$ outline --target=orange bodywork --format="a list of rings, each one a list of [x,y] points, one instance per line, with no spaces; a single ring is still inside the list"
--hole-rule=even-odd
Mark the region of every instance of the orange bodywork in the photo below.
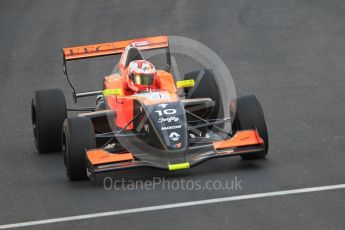
[[[239,131],[230,139],[222,141],[218,141],[214,143],[213,144],[215,149],[221,149],[228,148],[245,146],[263,144],[264,142],[256,130],[242,130],[244,131]]]
[[[117,74],[113,74],[104,78],[104,85],[105,89],[122,89],[123,93],[124,96],[111,96],[107,96],[106,101],[109,107],[110,108],[117,112],[116,113],[115,125],[118,127],[122,128],[128,124],[133,118],[133,112],[134,114],[133,105],[133,98],[127,97],[125,96],[126,94],[126,86],[124,81],[123,81],[121,76]],[[126,128],[129,129],[133,129],[133,123],[132,123]]]
[[[64,48],[63,51],[66,61],[85,58],[92,57],[119,54],[123,52],[126,46],[133,44],[141,50],[155,49],[160,48],[164,48],[168,47],[168,36],[155,36],[157,37],[152,37],[136,39],[121,41],[97,44],[81,46],[72,47]]]
[[[87,153],[87,157],[91,164],[94,165],[104,164],[109,163],[116,162],[129,161],[133,160],[133,157],[131,153],[119,153],[113,154],[101,149],[98,149],[94,150],[88,150]]]
[[[165,71],[161,70],[157,70],[157,88],[158,88],[163,91],[167,91],[172,93],[176,93],[177,91],[175,84],[175,82],[171,74]]]

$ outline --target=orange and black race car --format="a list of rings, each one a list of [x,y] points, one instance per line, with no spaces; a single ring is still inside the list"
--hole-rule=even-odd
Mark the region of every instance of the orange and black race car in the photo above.
[[[256,159],[265,158],[268,150],[268,134],[261,105],[255,96],[245,96],[224,103],[229,105],[230,117],[225,117],[223,102],[220,95],[220,89],[216,78],[211,69],[204,69],[201,78],[200,71],[187,73],[182,80],[176,80],[170,72],[171,61],[168,36],[153,37],[67,48],[63,48],[63,71],[73,91],[75,103],[80,97],[97,96],[96,106],[89,108],[67,108],[63,92],[57,89],[41,90],[35,91],[32,100],[32,122],[37,152],[42,153],[63,151],[67,175],[70,180],[89,178],[93,179],[97,174],[139,167],[153,167],[169,170],[187,169],[209,159],[221,157],[240,156],[245,159]],[[121,55],[116,71],[103,79],[103,89],[97,91],[77,93],[71,82],[67,73],[67,62],[74,60],[102,56],[106,55]],[[156,70],[152,63],[144,59],[144,52],[156,49],[165,50],[167,66],[166,70]],[[67,111],[80,111],[76,117],[67,117]]]

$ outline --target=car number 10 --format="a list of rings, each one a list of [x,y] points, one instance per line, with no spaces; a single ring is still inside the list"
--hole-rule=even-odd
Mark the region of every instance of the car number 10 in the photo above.
[[[163,114],[168,115],[176,114],[177,113],[176,109],[165,109],[163,110],[157,110],[154,112],[158,113],[159,116],[162,116]]]

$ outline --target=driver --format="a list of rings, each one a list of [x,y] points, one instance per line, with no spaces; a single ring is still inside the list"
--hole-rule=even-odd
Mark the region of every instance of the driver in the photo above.
[[[128,68],[128,75],[126,81],[129,89],[136,93],[140,91],[145,91],[149,90],[154,89],[156,88],[155,84],[156,78],[156,70],[154,66],[151,62],[144,60],[137,60],[130,62]]]

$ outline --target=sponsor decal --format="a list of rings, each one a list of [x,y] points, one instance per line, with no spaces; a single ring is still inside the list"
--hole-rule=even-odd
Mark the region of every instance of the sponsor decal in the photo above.
[[[191,80],[185,80],[177,81],[176,84],[177,88],[181,88],[192,87],[196,84],[195,83],[194,79],[189,79]]]
[[[169,95],[159,92],[153,92],[149,93],[145,93],[137,94],[137,96],[139,96],[149,99],[156,100],[161,99],[165,99],[169,98]]]
[[[159,118],[158,121],[158,123],[169,122],[169,123],[172,122],[176,122],[180,119],[177,117],[173,116],[171,117],[163,118]]]
[[[149,42],[144,40],[145,41],[141,41],[133,42],[132,45],[134,46],[141,47],[139,46],[144,46],[149,44]]]
[[[162,103],[164,104],[160,104],[157,106],[164,108],[165,109],[166,108],[168,104]]]
[[[172,132],[169,136],[170,139],[174,141],[178,141],[180,137],[180,135],[178,133],[174,132]]]
[[[190,164],[187,162],[184,163],[174,164],[172,164],[168,165],[169,170],[174,170],[185,169],[190,168]]]
[[[106,89],[104,90],[103,91],[103,95],[106,96],[118,96],[122,95],[122,89]]]
[[[149,132],[149,125],[147,124],[144,125],[144,129],[148,134]]]
[[[115,148],[115,143],[111,144],[109,144],[103,148],[106,150],[107,150]]]
[[[175,125],[177,126],[172,126],[162,127],[161,130],[168,130],[175,129],[179,129],[183,126],[181,125]]]

